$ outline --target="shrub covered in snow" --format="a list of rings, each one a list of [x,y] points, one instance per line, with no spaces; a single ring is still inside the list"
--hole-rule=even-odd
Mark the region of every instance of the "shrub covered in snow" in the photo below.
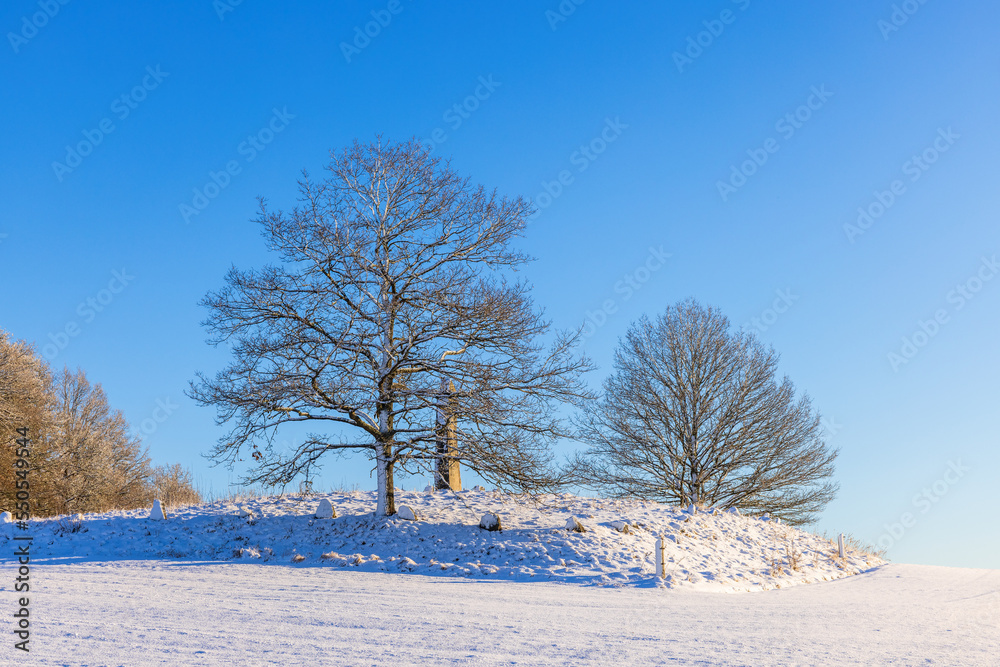
[[[566,530],[578,533],[582,533],[587,532],[586,529],[580,521],[576,517],[572,516],[567,519],[567,521],[565,526]]]

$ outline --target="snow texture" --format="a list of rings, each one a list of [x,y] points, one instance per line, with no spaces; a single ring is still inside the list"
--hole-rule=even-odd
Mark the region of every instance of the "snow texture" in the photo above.
[[[398,491],[397,500],[423,518],[417,522],[395,517],[375,517],[375,492],[356,492],[321,496],[336,505],[341,516],[330,520],[315,520],[316,496],[287,496],[242,500],[246,518],[237,517],[237,504],[229,501],[172,508],[170,522],[147,522],[145,509],[85,515],[81,520],[59,517],[31,521],[33,558],[85,561],[176,559],[199,561],[249,560],[285,564],[308,568],[345,568],[356,571],[429,574],[434,576],[560,582],[585,586],[682,588],[734,592],[757,591],[837,579],[864,572],[883,564],[881,560],[851,549],[842,560],[833,541],[786,525],[732,513],[688,512],[653,502],[581,498],[565,494],[545,496],[535,500],[488,491],[443,492],[434,494]],[[666,543],[666,579],[654,578],[653,550],[656,538],[662,535]],[[487,511],[503,515],[503,533],[480,530],[478,521]],[[11,523],[0,532],[0,554],[13,553]],[[566,531],[567,522],[578,517],[588,530],[584,534]],[[617,522],[629,523],[630,533],[619,532]]]
[[[745,595],[721,595],[694,591],[570,586],[544,582],[496,582],[272,564],[121,561],[70,565],[47,562],[33,563],[31,654],[15,657],[12,646],[4,646],[1,664],[117,666],[335,665],[339,667],[382,665],[572,665],[576,667],[619,665],[926,665],[996,666],[1000,648],[1000,571],[894,565],[838,581]],[[13,601],[11,565],[4,565],[0,596]]]

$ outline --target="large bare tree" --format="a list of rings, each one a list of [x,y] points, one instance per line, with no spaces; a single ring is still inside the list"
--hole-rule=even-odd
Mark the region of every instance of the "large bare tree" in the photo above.
[[[748,333],[730,330],[729,320],[718,311],[688,300],[671,307],[653,322],[644,317],[632,326],[616,351],[613,374],[605,381],[603,399],[588,407],[579,421],[581,439],[592,446],[575,463],[581,482],[619,497],[632,496],[685,505],[690,503],[767,512],[794,524],[809,523],[834,496],[838,486],[830,482],[837,452],[825,444],[819,415],[814,413],[807,395],[797,399],[789,378],[776,379],[778,356]]]
[[[396,143],[379,140],[332,154],[325,180],[300,180],[300,205],[288,212],[271,211],[262,199],[259,220],[268,245],[281,262],[258,270],[230,269],[224,288],[205,297],[213,343],[230,343],[234,361],[212,379],[200,374],[190,393],[201,404],[217,406],[217,420],[232,427],[212,452],[217,461],[232,464],[248,449],[257,463],[246,476],[247,483],[286,484],[300,474],[310,478],[324,454],[363,449],[374,460],[378,491],[377,515],[395,514],[394,470],[434,472],[442,456],[453,458],[500,486],[526,491],[550,489],[562,480],[551,454],[552,440],[568,434],[556,412],[559,403],[590,397],[579,376],[590,364],[572,351],[580,333],[554,333],[530,299],[528,283],[513,280],[510,273],[530,259],[510,245],[522,232],[532,207],[524,198],[505,198],[474,184],[415,141]],[[289,449],[272,446],[277,429],[298,423],[315,429]],[[438,445],[444,427],[454,432],[458,447],[442,453]]]

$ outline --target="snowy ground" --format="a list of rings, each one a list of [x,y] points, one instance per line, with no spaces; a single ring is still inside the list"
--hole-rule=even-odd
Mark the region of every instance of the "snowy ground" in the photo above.
[[[843,580],[733,596],[686,589],[610,588],[542,582],[495,581],[268,564],[120,561],[101,564],[36,564],[31,658],[14,655],[8,638],[0,649],[0,664],[67,665],[652,665],[816,665],[869,664],[995,666],[1000,655],[1000,572],[892,564]],[[4,606],[11,608],[10,567],[3,567]]]
[[[581,498],[568,495],[546,496],[538,503],[483,490],[457,493],[398,493],[398,502],[412,507],[422,520],[373,518],[374,493],[359,492],[307,497],[291,496],[253,499],[244,503],[220,502],[174,510],[166,521],[148,520],[149,510],[32,521],[33,557],[78,562],[149,559],[256,562],[289,567],[400,573],[525,582],[545,581],[616,587],[656,587],[732,592],[758,591],[832,580],[864,572],[883,564],[879,559],[851,549],[843,560],[830,540],[763,518],[746,517],[734,512],[687,512],[654,503]],[[654,542],[661,534],[665,539],[666,581],[654,577]],[[478,527],[480,517],[489,510],[499,514],[504,531],[491,533]],[[339,518],[316,520],[313,516],[322,497],[332,501]],[[9,523],[0,529],[0,555],[12,551],[8,541],[14,527]],[[587,531],[579,533],[566,530],[567,519],[575,516]],[[630,526],[627,533],[619,532],[622,521]]]

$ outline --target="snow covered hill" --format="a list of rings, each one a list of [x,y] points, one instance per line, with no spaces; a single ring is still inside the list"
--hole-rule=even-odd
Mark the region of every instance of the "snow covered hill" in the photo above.
[[[234,560],[298,567],[318,567],[525,581],[553,581],[587,585],[701,588],[731,592],[764,590],[841,578],[871,569],[884,563],[874,556],[850,549],[842,561],[831,541],[766,518],[745,517],[736,512],[684,511],[655,503],[584,498],[568,495],[550,495],[534,501],[493,491],[436,492],[398,492],[397,503],[412,508],[419,520],[374,518],[374,492],[257,498],[239,504],[223,501],[171,510],[166,521],[149,520],[149,511],[124,511],[33,521],[33,559],[57,559],[61,562],[158,559]],[[666,580],[654,578],[654,540],[661,535],[666,539]],[[479,519],[489,510],[499,515],[504,530],[492,532],[479,528]],[[315,519],[316,509],[324,497],[333,504],[338,518]],[[0,550],[7,554],[13,523],[0,530]],[[565,527],[574,516],[587,532],[572,532]],[[618,530],[627,522],[627,533]]]

